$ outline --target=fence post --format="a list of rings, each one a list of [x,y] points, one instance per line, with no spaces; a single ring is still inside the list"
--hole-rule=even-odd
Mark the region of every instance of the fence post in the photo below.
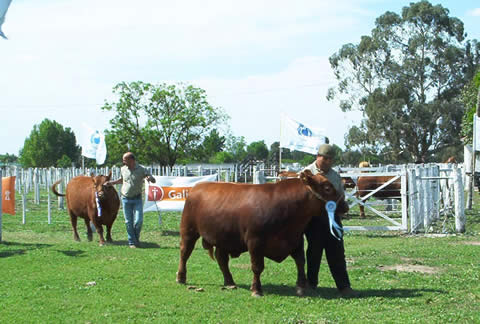
[[[424,199],[423,195],[424,195],[421,177],[422,177],[422,166],[418,165],[417,165],[415,169],[416,173],[416,191],[418,195],[418,210],[417,208],[418,214],[418,219],[419,223],[417,225],[417,229],[419,230],[423,230],[424,228],[424,212],[425,214],[424,207]]]
[[[401,185],[401,198],[402,220],[402,228],[404,231],[408,231],[408,193],[407,182],[407,171],[405,166],[406,165],[402,166]]]
[[[26,202],[27,188],[26,183],[24,183],[22,197],[22,224],[26,224]]]
[[[463,188],[464,190],[462,179],[461,169],[460,169],[455,166],[453,170],[454,174],[454,184],[455,192],[454,190],[455,200],[455,225],[457,233],[465,233],[465,224],[466,220],[464,206],[464,193]]]
[[[47,202],[48,214],[47,218],[48,220],[48,224],[51,224],[51,198],[50,191],[51,190],[47,189]],[[47,177],[46,181],[47,185],[47,188],[49,188],[51,184],[51,180],[50,177]]]
[[[416,169],[408,169],[408,179],[409,193],[410,215],[410,232],[415,233],[420,228],[422,224],[419,218],[419,192],[418,183],[416,177]]]

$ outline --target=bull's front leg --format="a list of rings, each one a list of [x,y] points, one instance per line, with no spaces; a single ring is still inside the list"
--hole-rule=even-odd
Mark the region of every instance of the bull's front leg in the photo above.
[[[103,228],[102,224],[100,224],[94,217],[92,221],[93,225],[94,225],[99,237],[99,244],[100,246],[104,246],[106,242],[105,241],[103,233]],[[86,219],[86,223],[88,223],[87,221]],[[87,227],[89,227],[88,224]]]
[[[180,257],[178,270],[176,274],[176,279],[177,283],[184,284],[186,283],[186,277],[187,271],[186,264],[194,248],[195,244],[199,237],[198,233],[192,236],[193,235],[186,235],[182,234],[180,246]]]
[[[292,258],[295,260],[297,271],[296,292],[298,296],[304,296],[305,290],[307,286],[307,281],[305,273],[305,264],[304,243],[303,236],[299,244],[293,251],[291,254]]]
[[[217,247],[215,250],[215,256],[224,277],[224,286],[231,287],[236,287],[236,285],[234,281],[231,273],[229,269],[229,256],[227,252]]]
[[[85,224],[87,231],[87,237],[88,241],[92,241],[93,237],[92,228],[91,230],[90,220],[85,218],[84,219]]]
[[[111,233],[112,225],[114,224],[107,224],[106,227],[106,238],[107,242],[113,242],[112,235],[111,237]]]

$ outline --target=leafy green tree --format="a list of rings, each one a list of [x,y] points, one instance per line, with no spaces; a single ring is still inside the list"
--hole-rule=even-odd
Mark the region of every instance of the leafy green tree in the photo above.
[[[73,132],[69,127],[65,128],[55,121],[44,119],[39,125],[35,125],[28,138],[25,139],[24,145],[19,154],[19,161],[23,167],[46,167],[57,166],[59,161],[64,155],[72,161],[78,162],[81,152],[81,148],[77,145],[75,136]]]
[[[4,155],[0,155],[0,164],[9,164],[16,163],[18,161],[18,157],[13,154],[9,154],[7,153]]]
[[[116,114],[110,122],[112,131],[115,135],[115,139],[119,141],[119,147],[126,148],[135,153],[139,160],[148,163],[154,162],[163,165],[173,166],[177,160],[188,156],[200,145],[203,137],[219,124],[225,121],[227,117],[223,111],[210,105],[205,90],[189,85],[177,84],[169,85],[165,84],[153,85],[148,83],[139,82],[128,83],[122,82],[116,85],[113,90],[118,96],[118,100],[111,102],[106,102],[102,109],[108,111],[112,111]]]
[[[211,158],[210,158],[208,162],[214,164],[228,163],[232,163],[235,162],[235,161],[232,154],[228,152],[223,151],[215,153]]]
[[[258,141],[250,143],[247,147],[247,155],[256,160],[261,160],[265,161],[267,158],[269,153],[268,148],[263,139],[262,141]]]
[[[215,157],[217,153],[224,151],[226,138],[220,135],[217,129],[212,129],[208,135],[203,139],[202,144],[198,146],[198,148],[194,151],[194,155],[193,160],[201,162],[206,162]]]
[[[57,167],[63,168],[67,168],[72,166],[72,161],[68,156],[64,154],[57,162]]]
[[[242,136],[236,137],[232,135],[228,135],[226,141],[226,151],[230,153],[233,157],[233,161],[239,162],[244,160],[245,159],[247,155],[245,138]]]
[[[464,25],[460,20],[449,16],[449,10],[439,5],[432,6],[428,1],[420,1],[403,8],[401,15],[391,12],[387,12],[376,19],[375,27],[369,36],[362,36],[359,44],[346,44],[329,59],[338,82],[337,86],[329,90],[328,99],[340,98],[340,108],[344,111],[358,109],[363,112],[364,118],[360,126],[351,130],[347,137],[347,145],[352,147],[365,145],[372,152],[389,152],[389,156],[398,162],[407,161],[427,160],[434,154],[448,147],[461,147],[460,128],[464,107],[456,98],[479,62],[480,44],[475,40],[465,42]]]

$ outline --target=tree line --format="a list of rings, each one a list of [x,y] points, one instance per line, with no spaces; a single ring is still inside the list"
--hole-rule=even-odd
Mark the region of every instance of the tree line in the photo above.
[[[450,16],[448,8],[423,0],[403,7],[400,14],[387,12],[377,18],[370,35],[364,35],[357,44],[345,44],[329,58],[337,83],[327,94],[327,100],[336,100],[343,111],[360,110],[364,115],[359,125],[351,127],[345,137],[345,151],[336,146],[338,162],[344,165],[354,165],[364,160],[376,163],[440,162],[452,155],[463,157],[463,145],[472,142],[472,122],[479,96],[480,80],[480,42],[468,39],[462,20]],[[198,162],[219,163],[241,162],[247,159],[278,163],[279,143],[275,142],[268,148],[263,140],[247,144],[244,137],[231,134],[228,127],[228,116],[221,107],[213,107],[208,101],[205,90],[188,84],[152,84],[139,81],[118,83],[113,89],[116,99],[103,105],[101,110],[115,113],[104,136],[108,150],[106,165],[118,164],[124,151],[133,151],[145,165],[152,163],[168,166]],[[71,129],[45,118],[39,125],[35,125],[18,156],[0,154],[0,163],[18,163],[26,167],[69,166],[80,163],[80,148]],[[314,155],[282,149],[282,161],[307,164],[314,160]],[[86,165],[92,165],[95,161],[89,160]]]

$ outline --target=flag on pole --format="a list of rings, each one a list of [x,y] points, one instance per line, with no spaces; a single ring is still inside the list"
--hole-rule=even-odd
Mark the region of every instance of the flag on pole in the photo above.
[[[106,147],[104,134],[98,130],[94,130],[84,124],[86,131],[84,135],[83,139],[81,143],[82,149],[82,155],[88,158],[96,159],[96,162],[99,166],[105,162],[107,151]]]
[[[327,138],[324,134],[324,130],[316,128],[309,127],[288,117],[282,113],[281,118],[280,147],[287,148],[291,150],[295,150],[313,154],[317,154],[320,145],[327,142]]]
[[[3,24],[5,20],[5,16],[11,2],[11,0],[0,0],[0,36],[4,38],[4,39],[8,39],[7,38],[1,29],[2,25]]]
[[[10,176],[12,177],[2,177],[2,191],[1,189],[2,197],[2,208],[1,208],[3,213],[7,213],[13,215],[15,215],[15,181],[16,177],[14,176]]]

